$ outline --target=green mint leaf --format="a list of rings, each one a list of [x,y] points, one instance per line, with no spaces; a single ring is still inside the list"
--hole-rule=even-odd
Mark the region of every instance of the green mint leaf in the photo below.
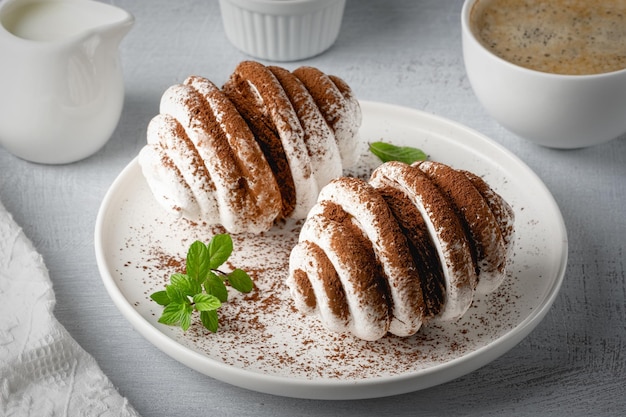
[[[221,307],[221,302],[216,296],[208,294],[196,294],[193,298],[194,305],[195,309],[201,312],[205,311],[216,310]]]
[[[201,284],[203,283],[206,276],[210,269],[209,261],[210,259],[208,247],[202,241],[196,241],[191,245],[187,254],[186,265],[187,275]]]
[[[193,310],[192,306],[188,304],[185,304],[181,310],[180,315],[180,326],[185,332],[190,327]]]
[[[182,315],[184,315],[186,310],[185,304],[174,302],[170,302],[164,309],[161,316],[158,321],[158,322],[169,325],[175,325],[181,322]]]
[[[153,293],[150,297],[158,304],[164,306],[168,305],[171,301],[165,290],[161,291],[160,291]]]
[[[202,291],[202,285],[196,280],[185,274],[173,274],[170,278],[171,283],[175,287],[186,296],[192,297]]]
[[[428,157],[423,151],[417,148],[405,146],[399,146],[384,142],[374,142],[369,144],[369,150],[383,162],[394,161],[399,161],[408,164],[418,161],[427,159]]]
[[[187,275],[186,278],[187,282],[188,292],[185,294],[193,298],[194,295],[202,292],[202,287],[201,282]]]
[[[216,310],[209,310],[207,311],[200,311],[200,317],[201,321],[204,327],[214,333],[218,331],[218,316]]]
[[[222,279],[212,272],[210,272],[204,284],[206,292],[218,298],[222,302],[226,302],[228,298],[228,291]]]
[[[173,286],[183,294],[190,297],[202,291],[202,287],[197,281],[185,274],[174,274],[170,277],[171,285]]]
[[[230,256],[233,250],[233,244],[231,236],[228,234],[219,234],[214,236],[208,244],[209,264],[210,269],[216,269],[224,263]]]
[[[170,298],[170,303],[182,304],[188,301],[187,297],[184,291],[182,291],[177,285],[171,284],[165,286],[166,295]]]
[[[188,284],[188,280],[186,279],[186,275],[181,273],[175,273],[170,276],[170,284],[180,290],[184,290],[187,288]]]
[[[175,273],[171,275],[169,284],[165,286],[164,290],[153,293],[150,298],[164,307],[159,322],[170,325],[179,325],[185,332],[191,325],[194,310],[198,310],[203,326],[212,332],[216,332],[218,328],[218,315],[217,311],[228,298],[228,289],[225,281],[227,280],[234,289],[246,293],[251,291],[254,287],[254,283],[246,272],[240,269],[236,269],[229,273],[222,272],[217,268],[228,260],[233,250],[232,238],[227,234],[218,234],[213,237],[208,245],[196,240],[190,247],[187,256],[187,264],[184,273]]]
[[[228,280],[232,287],[239,291],[243,293],[249,293],[253,289],[254,285],[252,280],[246,272],[240,269],[236,269],[228,274]]]

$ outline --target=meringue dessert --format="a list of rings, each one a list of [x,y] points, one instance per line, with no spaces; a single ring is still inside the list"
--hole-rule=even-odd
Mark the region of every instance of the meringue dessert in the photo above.
[[[487,293],[494,291],[506,277],[506,263],[511,254],[514,231],[514,213],[508,203],[477,175],[433,161],[420,161],[410,165],[392,160],[377,167],[368,181],[350,177],[336,178],[322,189],[301,230],[298,243],[291,252],[287,284],[297,309],[306,315],[318,315],[325,327],[333,332],[348,333],[365,340],[377,340],[389,333],[398,336],[413,336],[429,320],[456,320],[466,313],[476,292]]]
[[[191,221],[223,226],[229,233],[257,233],[268,230],[279,220],[286,218],[303,219],[315,203],[320,189],[358,161],[361,149],[358,133],[361,122],[360,107],[349,86],[342,80],[312,67],[301,67],[292,72],[280,67],[263,65],[253,60],[240,63],[221,89],[206,78],[191,75],[183,83],[169,87],[161,98],[159,114],[150,121],[147,131],[147,145],[140,151],[138,160],[145,178],[156,200],[167,210]]]

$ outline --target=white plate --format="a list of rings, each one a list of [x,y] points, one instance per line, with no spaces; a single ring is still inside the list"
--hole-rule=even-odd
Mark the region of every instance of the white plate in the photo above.
[[[563,219],[553,198],[540,179],[522,162],[508,151],[476,132],[458,124],[415,110],[373,102],[363,102],[362,139],[367,142],[381,140],[420,147],[433,159],[479,174],[514,207],[516,215],[516,246],[507,280],[494,294],[477,298],[467,314],[457,323],[425,326],[411,338],[386,337],[376,342],[364,342],[351,337],[326,332],[314,317],[304,317],[293,309],[289,294],[283,282],[290,250],[297,240],[300,223],[288,223],[260,236],[234,236],[235,249],[231,266],[243,268],[253,275],[258,289],[246,298],[233,291],[228,303],[220,309],[221,326],[218,333],[212,335],[196,322],[187,332],[157,323],[162,308],[148,298],[151,293],[162,289],[170,274],[177,271],[189,245],[197,239],[207,242],[216,230],[169,217],[154,201],[135,159],[123,170],[106,195],[99,211],[95,232],[95,246],[98,265],[105,286],[118,309],[146,339],[178,361],[206,375],[248,389],[284,396],[320,399],[350,399],[379,397],[419,390],[454,379],[487,364],[519,343],[545,316],[556,296],[564,276],[567,258],[567,239]],[[356,175],[365,175],[374,160],[366,154]]]

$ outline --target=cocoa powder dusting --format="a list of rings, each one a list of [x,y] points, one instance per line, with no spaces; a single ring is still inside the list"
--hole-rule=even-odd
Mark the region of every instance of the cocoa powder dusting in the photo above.
[[[351,216],[336,204],[328,202],[325,205],[324,214],[328,221],[339,225],[337,232],[331,240],[330,249],[351,272],[349,279],[362,303],[374,310],[373,319],[387,320],[390,314],[390,304],[387,294],[386,283],[382,270],[370,241],[354,223]]]
[[[190,122],[200,132],[195,139],[194,144],[205,155],[210,157],[204,161],[205,166],[210,165],[220,178],[220,184],[229,186],[229,204],[235,213],[254,213],[255,209],[248,197],[248,192],[245,181],[241,181],[243,175],[238,169],[237,158],[225,137],[224,133],[216,119],[216,115],[200,93],[188,86],[188,95],[185,99],[185,106],[189,108],[192,115]],[[212,180],[217,181],[217,177]]]
[[[484,198],[464,173],[442,164],[434,163],[423,168],[424,164],[418,165],[431,181],[447,196],[460,220],[469,242],[472,255],[472,259],[476,273],[479,274],[481,265],[485,259],[490,261],[494,258],[499,259],[504,259],[504,241],[499,247],[497,238],[502,239],[496,219]]]
[[[300,269],[298,269],[293,272],[294,278],[298,291],[301,293],[306,305],[312,309],[315,309],[317,305],[315,294],[312,286],[308,278],[308,274],[304,271]]]
[[[427,319],[435,316],[441,309],[445,300],[445,282],[440,260],[422,216],[415,206],[405,194],[393,187],[385,186],[377,189],[386,201],[408,242],[410,253],[419,275],[422,289],[424,315]]]
[[[256,138],[263,153],[271,168],[281,193],[282,199],[282,217],[288,217],[295,207],[296,199],[295,186],[291,172],[277,128],[266,109],[262,108],[263,104],[259,104],[259,98],[246,79],[234,72],[224,86],[223,90],[226,95],[233,103],[246,122]]]
[[[193,178],[201,178],[200,182],[202,185],[202,190],[208,193],[213,193],[216,189],[215,183],[212,180],[205,165],[192,142],[187,135],[182,125],[177,121],[175,121],[174,136],[178,141],[184,142],[183,146],[192,152],[191,159],[191,165],[186,168],[191,169]]]
[[[319,113],[319,117],[323,120],[323,116],[313,99],[306,88],[298,78],[292,73],[284,68],[273,66],[267,67],[274,75],[282,86],[294,109],[298,118],[302,123],[302,125],[307,127],[304,131],[304,143],[308,145],[310,142],[319,141],[321,135],[326,134],[321,129],[310,123],[304,123],[314,118],[313,113],[315,112]],[[320,147],[306,146],[309,154],[313,148],[320,151]],[[317,157],[324,158],[323,153]]]
[[[502,201],[502,197],[496,194],[486,182],[482,178],[471,172],[465,170],[461,170],[487,202],[492,213],[496,219],[497,224],[503,240],[507,246],[511,243],[511,239],[514,233],[514,214],[506,202]]]
[[[334,129],[340,116],[340,106],[337,102],[338,99],[337,94],[339,91],[335,85],[329,77],[317,68],[302,66],[292,72],[304,84],[323,114],[330,126]]]
[[[285,220],[278,223],[271,231],[257,235],[233,235],[234,251],[226,269],[236,266],[249,272],[255,283],[254,291],[246,296],[232,291],[228,302],[220,309],[220,330],[212,335],[195,320],[188,332],[155,323],[163,309],[149,298],[150,293],[162,290],[172,273],[182,271],[187,248],[196,238],[208,243],[212,235],[225,232],[222,228],[180,219],[164,218],[160,207],[139,205],[129,200],[122,202],[121,212],[142,211],[138,216],[121,216],[118,230],[124,231],[117,240],[119,250],[112,265],[121,287],[127,282],[142,289],[137,297],[129,293],[129,300],[138,311],[168,336],[214,360],[240,369],[283,377],[322,380],[360,381],[373,378],[395,376],[421,371],[457,358],[498,338],[516,326],[520,311],[519,279],[508,279],[492,295],[476,297],[469,312],[459,321],[445,324],[432,323],[425,325],[413,336],[403,338],[389,335],[375,342],[365,342],[347,334],[334,334],[323,328],[316,316],[304,316],[296,310],[285,282],[291,248],[296,244],[302,221]],[[149,199],[149,190],[143,190],[134,193],[139,202]],[[370,169],[361,167],[352,172],[363,178],[368,177]],[[516,265],[515,274],[523,273],[524,265]]]
[[[333,315],[347,322],[350,314],[346,299],[346,296],[340,280],[332,264],[322,249],[316,245],[312,245],[312,256],[316,258],[320,266],[318,273],[323,283],[326,295],[329,301],[329,306]]]
[[[455,283],[458,287],[470,285],[474,288],[477,280],[474,265],[467,265],[466,252],[471,254],[469,241],[461,222],[449,200],[445,196],[426,176],[426,175],[414,166],[407,173],[408,182],[413,184],[413,189],[418,190],[422,196],[425,209],[438,230],[440,239],[445,244],[450,246],[448,252],[449,256],[447,268],[459,272],[454,274],[459,280]]]
[[[332,128],[338,119],[337,96],[347,97],[352,92],[341,79],[326,75],[312,67],[302,67],[292,73],[277,67],[260,68],[254,63],[243,63],[224,85],[223,91],[236,114],[223,113],[218,117],[196,92],[186,99],[194,114],[192,121],[209,133],[202,141],[209,141],[214,155],[233,186],[231,196],[236,211],[245,212],[250,209],[246,195],[253,195],[247,178],[254,174],[254,166],[240,163],[236,146],[226,132],[246,128],[254,135],[276,179],[282,197],[282,215],[272,230],[262,233],[233,235],[234,253],[223,269],[243,268],[256,284],[249,295],[230,291],[230,299],[220,310],[220,328],[217,334],[210,333],[196,321],[186,334],[173,327],[163,327],[155,322],[162,308],[149,299],[150,294],[163,288],[172,273],[185,272],[185,251],[194,240],[209,241],[213,235],[224,232],[223,228],[179,219],[163,219],[161,214],[142,215],[138,222],[126,226],[128,232],[120,245],[117,270],[119,281],[139,280],[144,295],[132,301],[136,308],[150,311],[156,326],[169,336],[217,361],[251,371],[298,378],[358,380],[407,374],[441,364],[476,349],[478,339],[496,339],[510,329],[520,312],[516,310],[517,288],[514,280],[508,280],[493,294],[476,297],[467,315],[452,324],[427,323],[415,336],[401,338],[389,335],[375,342],[367,342],[346,334],[333,334],[324,329],[316,317],[302,316],[295,308],[285,281],[289,268],[289,253],[296,243],[303,222],[286,219],[295,207],[295,185],[280,137],[280,132],[267,107],[267,100],[291,105],[300,119],[308,117],[303,89],[309,92]],[[403,256],[390,257],[392,265],[412,261],[422,283],[414,295],[427,318],[440,311],[445,299],[445,285],[441,263],[422,215],[403,193],[392,187],[382,187],[378,189],[386,212],[365,193],[361,203],[369,206],[384,219],[384,240],[392,243]],[[409,180],[422,191],[427,211],[436,215],[443,240],[471,247],[475,270],[484,249],[470,245],[474,226],[460,221],[459,214],[469,214],[479,222],[488,213],[505,225],[507,213],[495,213],[495,207],[476,204],[475,195],[490,192],[479,181],[460,172],[442,174],[434,184],[431,177],[414,168]],[[335,231],[331,241],[331,248],[352,273],[350,279],[363,303],[374,309],[379,320],[388,320],[392,310],[387,281],[371,242],[349,213],[335,203],[324,203],[324,215]],[[347,320],[350,312],[342,285],[328,257],[317,245],[312,254],[321,266],[320,272],[333,313]],[[295,278],[308,306],[316,307],[315,295],[304,270],[296,270]],[[286,96],[277,97],[268,74],[283,86]],[[451,260],[453,267],[463,268],[463,257],[454,255]],[[357,167],[355,175],[367,179],[371,170]],[[459,179],[461,175],[470,186],[458,186]],[[512,224],[501,235],[512,236]],[[196,171],[206,170],[199,161]],[[316,132],[305,134],[305,141]]]

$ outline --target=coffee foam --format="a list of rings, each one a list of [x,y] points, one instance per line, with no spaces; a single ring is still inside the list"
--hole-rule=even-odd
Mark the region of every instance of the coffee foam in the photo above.
[[[482,44],[500,57],[517,65],[544,72],[575,75],[603,73],[626,69],[626,0],[599,1],[575,0],[546,1],[532,0],[479,0],[472,10],[470,19],[473,31]]]

